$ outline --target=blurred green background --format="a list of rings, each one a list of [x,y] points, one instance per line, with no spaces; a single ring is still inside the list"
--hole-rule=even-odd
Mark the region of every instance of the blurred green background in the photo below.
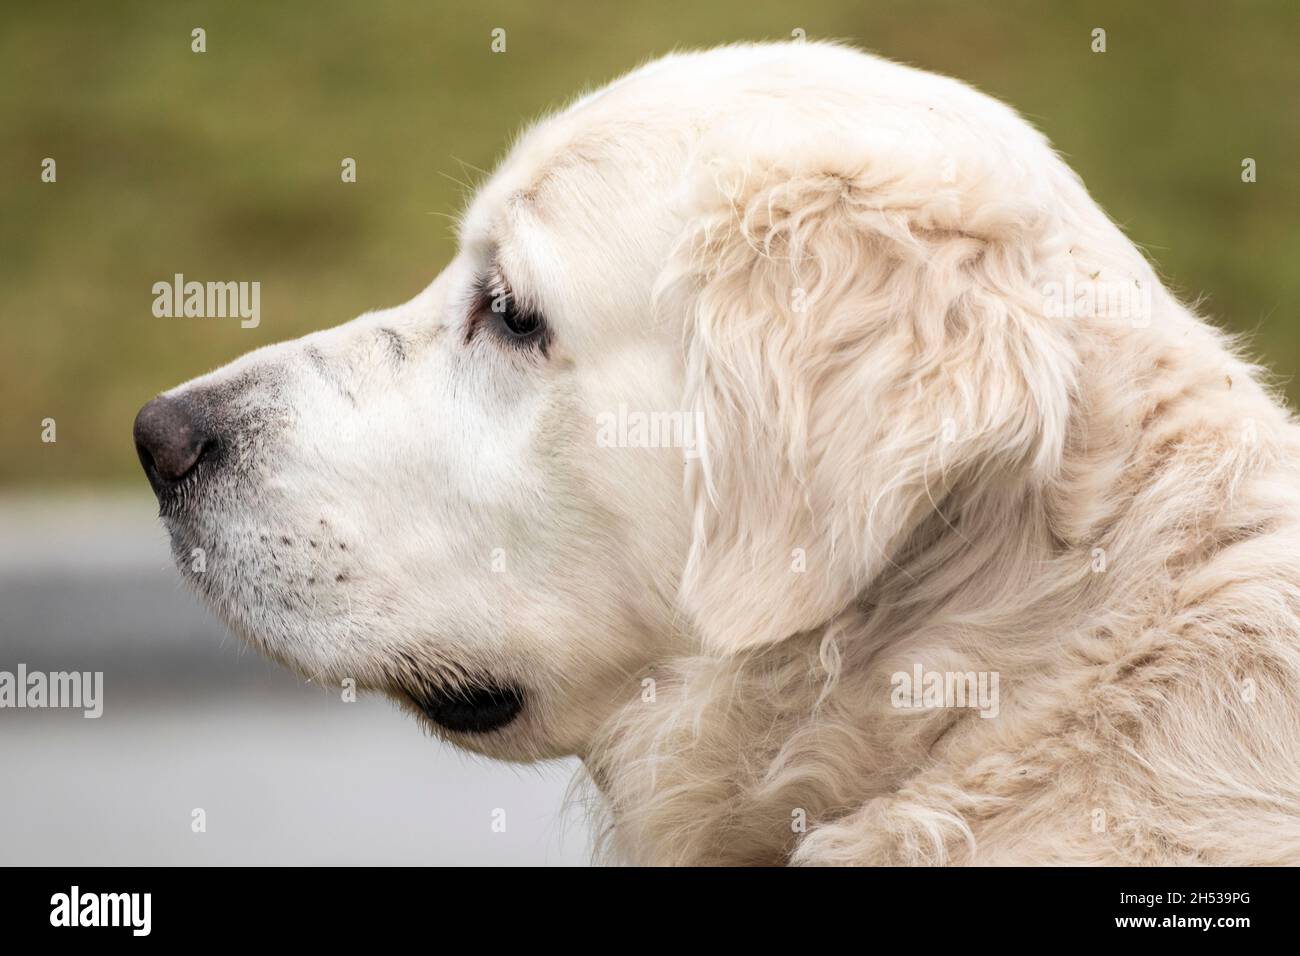
[[[478,167],[489,169],[524,122],[660,53],[736,40],[788,38],[793,30],[850,41],[898,60],[957,76],[1010,103],[1050,136],[1108,211],[1153,258],[1172,286],[1222,324],[1253,335],[1254,347],[1297,398],[1300,363],[1300,3],[1290,2],[879,2],[839,0],[789,2],[425,3],[364,2],[6,4],[0,36],[0,137],[0,486],[35,487],[137,482],[130,428],[136,409],[153,394],[255,347],[341,322],[368,308],[398,304],[424,286],[453,253],[451,222]],[[261,326],[245,331],[235,320],[155,319],[151,286],[179,271],[189,279],[261,281]],[[340,183],[341,158],[357,158],[358,183]],[[1242,158],[1257,159],[1258,183],[1241,183]],[[57,159],[57,184],[39,181],[44,157]],[[41,420],[57,419],[58,442],[41,443]],[[1090,52],[1090,32],[1107,30],[1107,53]],[[507,30],[507,53],[491,53],[490,32]],[[207,31],[207,53],[190,52],[194,27]]]

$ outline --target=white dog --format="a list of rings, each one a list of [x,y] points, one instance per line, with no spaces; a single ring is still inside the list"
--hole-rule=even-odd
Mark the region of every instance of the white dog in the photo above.
[[[604,848],[638,863],[1300,863],[1300,429],[1219,334],[1177,301],[1046,142],[1011,110],[957,82],[827,44],[776,44],[667,56],[531,128],[467,209],[456,260],[410,303],[260,351],[154,399],[136,421],[136,439],[184,575],[244,639],[302,673],[391,693],[457,745],[516,761],[580,754],[610,813]]]

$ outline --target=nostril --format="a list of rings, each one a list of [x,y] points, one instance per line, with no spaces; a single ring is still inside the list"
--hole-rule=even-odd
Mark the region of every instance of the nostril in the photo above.
[[[147,473],[152,472],[156,472],[156,466],[154,462],[152,454],[147,447],[141,445],[137,437],[136,442],[137,452],[142,465]]]
[[[205,425],[205,419],[185,398],[160,396],[147,403],[140,411],[134,423],[133,436],[140,461],[155,490],[183,479],[214,444],[214,438]]]

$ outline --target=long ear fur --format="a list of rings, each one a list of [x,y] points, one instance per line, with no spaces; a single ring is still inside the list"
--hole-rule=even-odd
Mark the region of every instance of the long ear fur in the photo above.
[[[681,589],[682,603],[708,649],[726,652],[767,644],[823,624],[849,607],[885,569],[920,520],[948,499],[1016,488],[1024,494],[1059,467],[1074,368],[1068,326],[1048,317],[1041,285],[1045,260],[1066,254],[1052,246],[1049,206],[992,161],[979,169],[904,155],[867,164],[847,148],[795,167],[752,160],[746,169],[715,168],[659,293],[686,316],[687,402],[707,436],[687,485],[694,507],[693,545]]]

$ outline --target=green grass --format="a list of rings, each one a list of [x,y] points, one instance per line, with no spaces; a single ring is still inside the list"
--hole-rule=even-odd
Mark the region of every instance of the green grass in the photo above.
[[[474,167],[490,168],[522,123],[668,49],[791,35],[843,38],[890,57],[959,77],[1011,103],[1052,138],[1104,206],[1152,256],[1171,285],[1226,327],[1252,333],[1254,346],[1298,398],[1300,359],[1300,6],[1290,2],[1197,3],[835,2],[402,3],[50,3],[6,7],[0,39],[0,249],[0,484],[38,486],[136,479],[129,429],[135,410],[151,395],[255,347],[343,321],[368,308],[396,304],[420,289],[453,254],[449,219],[459,208]],[[199,280],[261,281],[261,326],[243,331],[235,321],[154,318],[151,285],[178,272]],[[359,183],[340,183],[340,160],[349,155],[359,162]],[[1107,29],[1108,53],[1089,52],[1092,28]],[[1240,182],[1241,159],[1258,160],[1258,183]],[[490,53],[492,28],[507,29],[508,52]],[[40,162],[57,159],[58,183],[40,183]],[[40,442],[41,419],[58,421],[58,443]],[[208,52],[190,52],[190,30],[206,28]]]

